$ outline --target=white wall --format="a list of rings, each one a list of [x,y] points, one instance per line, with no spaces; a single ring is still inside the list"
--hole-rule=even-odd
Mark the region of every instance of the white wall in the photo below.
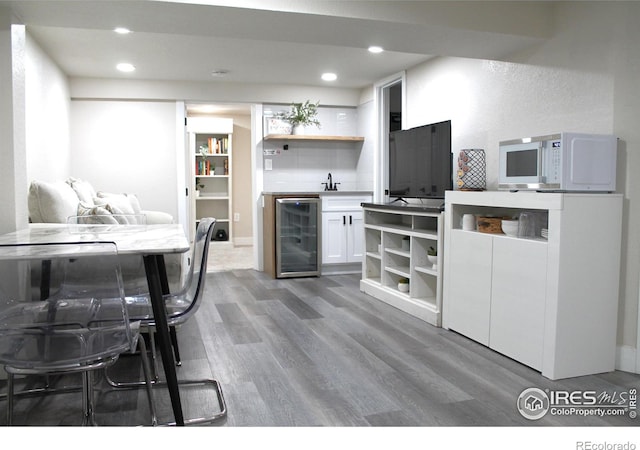
[[[90,181],[96,190],[120,193],[133,193],[137,195],[143,209],[164,211],[178,218],[178,190],[185,187],[178,187],[176,161],[176,102],[115,101],[83,101],[71,101],[71,120],[72,128],[70,142],[72,159],[70,175]]]
[[[635,173],[640,166],[640,135],[637,124],[640,113],[640,55],[640,33],[636,24],[640,19],[640,5],[634,2],[580,3],[564,2],[556,7],[558,27],[554,36],[543,45],[512,57],[513,63],[455,58],[438,58],[407,71],[407,101],[406,122],[409,127],[448,119],[452,119],[452,149],[454,153],[463,148],[484,148],[487,154],[487,177],[489,190],[496,187],[498,165],[497,158],[498,141],[505,139],[564,131],[577,131],[597,133],[614,133],[621,138],[620,157],[625,163],[619,164],[618,191],[625,194],[623,258],[619,307],[618,345],[635,347],[637,338],[639,253],[640,204],[640,181]]]
[[[372,191],[374,188],[374,178],[375,174],[374,167],[375,148],[376,138],[376,127],[371,125],[376,123],[375,109],[373,100],[370,100],[365,103],[361,104],[358,109],[358,134],[364,137],[365,139],[356,164],[356,190]]]
[[[438,58],[430,62],[407,71],[407,128],[451,119],[452,123],[452,150],[455,156],[459,150],[466,148],[483,148],[487,155],[487,181],[489,190],[497,188],[498,160],[498,141],[527,136],[544,135],[562,131],[609,133],[613,132],[613,79],[604,75],[557,68],[491,61],[456,58]]]
[[[68,175],[70,161],[69,150],[69,91],[66,77],[28,34],[23,25],[10,25],[10,20],[0,13],[2,35],[0,39],[0,90],[2,97],[2,109],[0,113],[0,153],[2,157],[2,175],[0,179],[0,202],[3,206],[2,231],[10,231],[26,226],[28,218],[27,199],[28,185],[33,179],[48,180],[65,179]]]
[[[50,181],[65,180],[70,174],[69,124],[70,97],[67,77],[31,37],[27,33],[26,46],[26,136],[27,158],[27,181],[38,180]]]
[[[26,185],[24,181],[26,173],[25,126],[26,91],[25,74],[25,45],[26,33],[24,25],[13,25],[10,15],[0,7],[0,169],[0,205],[2,205],[2,214],[0,218],[0,233],[14,231],[27,225]]]

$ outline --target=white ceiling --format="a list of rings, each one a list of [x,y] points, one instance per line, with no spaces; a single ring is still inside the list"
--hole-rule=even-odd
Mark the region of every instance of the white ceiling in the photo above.
[[[361,88],[438,55],[502,59],[512,53],[543,42],[550,32],[553,14],[553,2],[415,1],[247,0],[173,0],[87,1],[0,1],[0,8],[7,8],[69,77],[127,78],[155,80],[278,84]],[[114,66],[122,60],[134,64],[138,70],[130,74],[119,73]],[[339,79],[332,83],[321,81],[320,74],[327,71],[335,72]],[[380,45],[387,50],[377,55],[367,52],[368,45]],[[127,27],[135,32],[122,36],[112,31],[117,26]],[[218,70],[229,71],[225,77],[213,77],[211,73]]]

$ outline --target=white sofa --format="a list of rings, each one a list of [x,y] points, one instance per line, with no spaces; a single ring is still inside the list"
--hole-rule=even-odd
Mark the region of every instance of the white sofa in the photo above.
[[[29,220],[33,223],[67,223],[68,218],[72,216],[99,216],[103,219],[111,217],[114,223],[124,223],[132,217],[146,216],[146,224],[173,223],[173,217],[168,213],[157,211],[143,210],[136,196],[132,194],[119,194],[96,191],[89,182],[74,178],[70,178],[65,181],[50,182],[40,181],[32,181],[29,188],[28,201]]]
[[[165,212],[142,210],[136,196],[131,194],[115,194],[95,191],[89,182],[73,178],[67,180],[54,182],[31,181],[28,194],[28,207],[30,223],[66,223],[71,216],[85,216],[86,223],[112,223],[131,224],[130,220],[144,215],[146,225],[173,223],[173,216]],[[143,261],[141,257],[133,255],[122,255],[121,260],[121,267],[126,295],[138,295],[148,291]],[[180,286],[182,255],[168,255],[165,259],[167,273],[172,290]]]

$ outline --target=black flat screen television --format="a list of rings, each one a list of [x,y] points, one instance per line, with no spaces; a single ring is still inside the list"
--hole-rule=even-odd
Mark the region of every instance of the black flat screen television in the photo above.
[[[444,198],[445,191],[453,189],[453,174],[451,144],[451,120],[437,123],[391,132],[389,142],[389,195],[391,200],[407,198]]]

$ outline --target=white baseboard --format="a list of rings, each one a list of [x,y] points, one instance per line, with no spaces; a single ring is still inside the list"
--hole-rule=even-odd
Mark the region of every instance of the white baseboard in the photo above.
[[[321,264],[321,275],[342,275],[347,274],[362,273],[362,263],[346,263],[342,264]]]
[[[251,237],[235,237],[233,238],[234,246],[252,246],[253,244],[253,238]]]
[[[634,347],[622,345],[617,347],[616,352],[616,370],[618,370],[633,373],[639,373],[637,365],[637,349]]]

